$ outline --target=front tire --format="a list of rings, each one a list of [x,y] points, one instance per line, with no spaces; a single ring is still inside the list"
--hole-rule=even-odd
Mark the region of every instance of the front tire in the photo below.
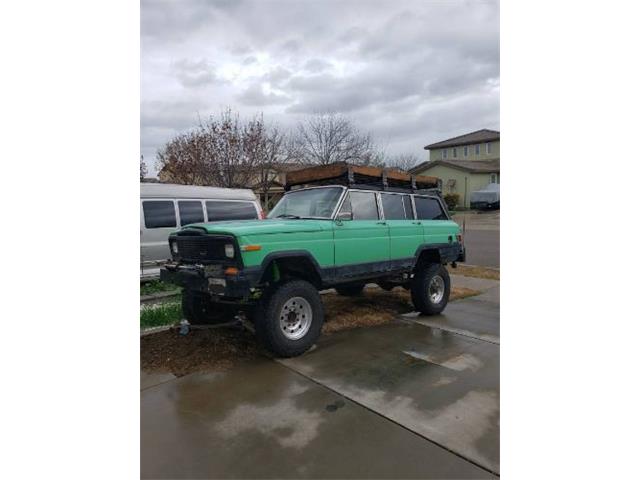
[[[324,310],[320,296],[316,288],[309,282],[302,280],[293,280],[276,285],[270,290],[265,292],[255,312],[255,328],[258,339],[274,354],[281,357],[291,357],[300,355],[312,347],[320,335],[321,330],[324,319]]]
[[[443,265],[437,264],[429,264],[419,268],[415,274],[413,279],[411,291],[412,301],[416,309],[424,315],[435,315],[441,313],[447,305],[450,294],[450,278],[447,270]]]

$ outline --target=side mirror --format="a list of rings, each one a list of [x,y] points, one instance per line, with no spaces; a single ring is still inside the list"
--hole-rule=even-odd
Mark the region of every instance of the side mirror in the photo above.
[[[345,212],[339,212],[336,218],[336,220],[341,221],[349,220],[353,220],[353,216],[352,212],[348,212],[344,211]]]

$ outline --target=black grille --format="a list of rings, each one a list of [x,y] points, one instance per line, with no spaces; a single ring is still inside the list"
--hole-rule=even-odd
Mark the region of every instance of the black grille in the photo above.
[[[178,254],[181,261],[196,263],[222,262],[227,262],[233,260],[225,256],[225,244],[234,243],[231,239],[223,237],[219,237],[207,235],[196,235],[192,236],[177,236],[176,238],[178,245]]]

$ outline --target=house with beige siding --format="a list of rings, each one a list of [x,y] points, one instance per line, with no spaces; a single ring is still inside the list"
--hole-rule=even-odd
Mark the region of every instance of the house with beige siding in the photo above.
[[[410,173],[436,176],[442,180],[443,194],[454,193],[460,195],[460,206],[470,207],[470,192],[480,190],[490,183],[500,183],[500,132],[493,130],[483,129],[424,146],[429,153],[428,160],[411,169]]]

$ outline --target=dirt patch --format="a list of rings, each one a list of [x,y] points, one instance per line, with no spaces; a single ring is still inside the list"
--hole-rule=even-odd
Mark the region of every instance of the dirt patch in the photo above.
[[[500,270],[476,266],[469,266],[458,264],[457,268],[447,267],[450,274],[453,274],[471,277],[487,279],[494,280],[500,280]]]
[[[240,361],[256,358],[263,353],[252,333],[243,328],[235,327],[221,327],[213,329],[192,330],[186,335],[180,335],[178,328],[140,337],[141,361],[141,369],[148,372],[157,371],[168,371],[177,376],[181,376],[197,371],[222,371],[227,370]]]
[[[341,296],[336,293],[330,293],[323,295],[323,302],[325,310],[325,321],[322,331],[323,335],[356,328],[376,326],[391,322],[397,315],[414,311],[410,293],[402,288],[396,288],[389,292],[379,288],[366,288],[362,295],[351,297]],[[456,300],[470,296],[477,295],[482,292],[462,287],[452,287],[450,301]]]
[[[141,357],[141,369],[147,372],[170,372],[177,376],[181,376],[198,371],[224,371],[230,369],[236,363],[269,355],[259,344],[253,333],[241,327],[229,327],[208,329],[193,329],[186,335],[180,335],[177,328],[140,337]],[[390,292],[377,288],[366,288],[361,296],[349,297],[341,296],[335,293],[329,293],[322,296],[325,310],[325,323],[321,332],[326,335],[351,329],[376,326],[391,322],[397,315],[413,311],[410,292],[398,287]],[[479,294],[479,291],[453,286],[449,300],[455,300]]]

